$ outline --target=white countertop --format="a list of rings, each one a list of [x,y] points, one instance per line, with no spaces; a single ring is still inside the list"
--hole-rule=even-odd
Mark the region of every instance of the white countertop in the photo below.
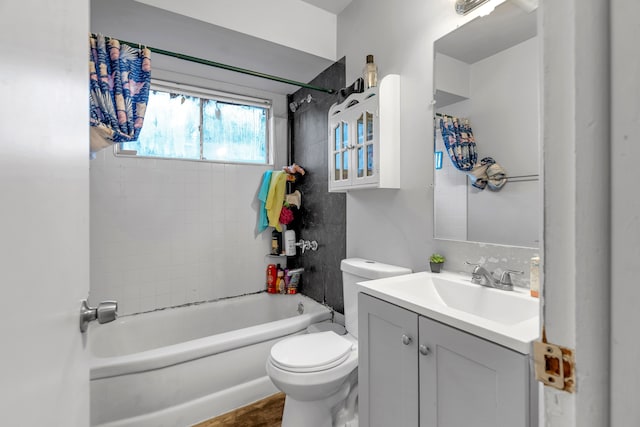
[[[517,288],[513,291],[500,290],[470,283],[470,276],[444,271],[438,274],[425,272],[361,282],[358,283],[358,291],[399,306],[431,319],[438,321],[524,354],[531,353],[531,342],[539,338],[539,300],[530,296],[528,290]]]

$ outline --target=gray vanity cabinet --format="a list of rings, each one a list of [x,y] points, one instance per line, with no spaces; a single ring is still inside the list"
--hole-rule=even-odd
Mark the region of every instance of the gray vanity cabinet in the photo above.
[[[529,427],[531,423],[530,390],[532,386],[528,356],[503,347],[379,299],[360,293],[358,301],[359,323],[359,410],[361,426],[436,427]]]
[[[529,426],[529,365],[527,356],[419,315],[419,345],[424,346],[419,358],[419,371],[420,427],[459,427],[463,426],[486,427],[524,427]]]
[[[418,396],[418,355],[416,343],[418,334],[418,316],[414,313],[370,296],[360,293],[358,297],[358,318],[359,364],[358,374],[359,412],[359,425],[365,427],[407,427],[418,426],[419,405]]]

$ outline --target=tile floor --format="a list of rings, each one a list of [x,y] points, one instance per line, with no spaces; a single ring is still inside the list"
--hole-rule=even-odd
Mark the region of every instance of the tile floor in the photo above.
[[[192,427],[280,427],[284,405],[285,393],[278,393],[256,402],[228,413],[198,424]]]

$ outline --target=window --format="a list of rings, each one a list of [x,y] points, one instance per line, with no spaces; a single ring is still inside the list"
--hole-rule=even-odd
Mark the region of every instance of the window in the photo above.
[[[144,124],[137,141],[119,144],[115,152],[119,155],[134,155],[138,156],[243,163],[267,164],[269,159],[269,129],[270,105],[269,101],[200,90],[187,90],[161,85],[155,82],[151,86]]]

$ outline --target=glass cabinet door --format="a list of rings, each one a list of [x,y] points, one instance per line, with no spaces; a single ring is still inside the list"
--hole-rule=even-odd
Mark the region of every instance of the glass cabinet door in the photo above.
[[[366,176],[370,177],[374,175],[374,155],[376,155],[374,148],[374,142],[376,138],[374,131],[374,118],[373,113],[368,111],[365,113],[366,119],[366,136],[365,145],[364,149],[366,150]]]
[[[350,162],[349,151],[349,123],[341,121],[336,124],[333,128],[333,157],[332,161],[333,167],[333,180],[337,182],[347,180],[349,179]]]
[[[364,135],[364,114],[361,114],[358,118],[356,122],[357,129],[356,146],[355,144],[356,152],[356,165],[357,177],[361,179],[364,175],[365,165],[365,158]]]
[[[371,177],[374,173],[374,158],[375,152],[374,143],[375,139],[374,126],[374,118],[373,113],[366,111],[359,115],[356,123],[357,129],[356,136],[357,138],[355,146],[356,152],[356,164],[355,168],[357,172],[357,178]]]

